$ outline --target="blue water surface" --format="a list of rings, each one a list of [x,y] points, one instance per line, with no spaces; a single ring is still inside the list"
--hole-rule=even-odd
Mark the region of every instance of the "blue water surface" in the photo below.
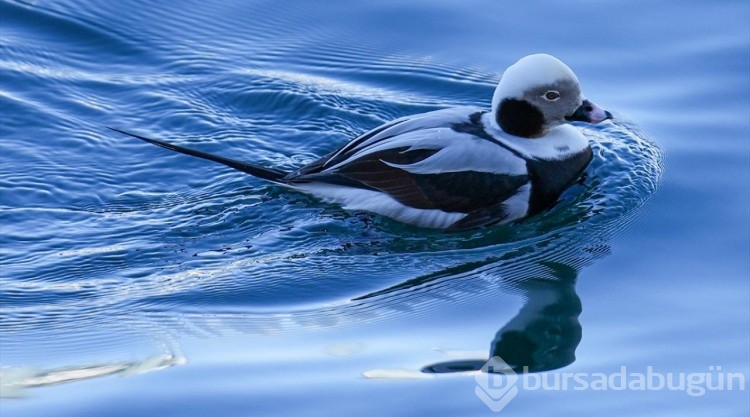
[[[271,1],[4,1],[0,3],[0,410],[1,416],[61,416],[436,415],[747,416],[750,412],[750,6],[746,1],[687,2],[589,1],[507,3],[486,1],[337,2]],[[107,125],[209,152],[285,170],[296,169],[382,123],[406,115],[459,105],[488,106],[501,71],[525,54],[552,53],[574,68],[589,98],[616,114],[613,122],[580,126],[596,153],[583,181],[571,187],[552,211],[520,223],[459,233],[419,229],[366,213],[354,213],[209,162],[174,153],[107,130]],[[564,373],[615,374],[624,368],[630,373],[693,374],[735,374],[745,384],[719,390],[658,389],[528,388],[542,377],[551,382]],[[477,396],[477,368],[491,356],[533,355],[534,373],[518,376],[516,396],[496,413]],[[532,337],[538,348],[507,350],[498,340],[510,330]]]

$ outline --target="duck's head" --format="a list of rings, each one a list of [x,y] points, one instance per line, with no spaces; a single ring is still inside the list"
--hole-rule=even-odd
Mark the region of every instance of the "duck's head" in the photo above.
[[[545,54],[537,54],[524,57],[508,68],[504,73],[494,93],[492,105],[492,110],[499,127],[508,134],[528,138],[539,138],[545,135],[548,130],[570,121],[580,121],[595,123],[612,118],[611,114],[583,97],[578,79],[571,69],[555,57]]]

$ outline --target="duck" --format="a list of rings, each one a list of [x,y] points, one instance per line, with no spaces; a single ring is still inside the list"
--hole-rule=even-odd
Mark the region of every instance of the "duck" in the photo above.
[[[285,187],[310,194],[348,210],[375,213],[413,226],[450,231],[459,231],[515,222],[547,211],[556,205],[563,192],[579,179],[592,159],[593,153],[586,137],[572,122],[598,123],[612,118],[612,114],[585,98],[577,76],[565,63],[547,53],[524,56],[505,70],[494,92],[490,109],[466,106],[442,109],[399,118],[368,131],[336,150],[291,172],[211,154],[113,128],[117,132],[169,150],[212,161]]]

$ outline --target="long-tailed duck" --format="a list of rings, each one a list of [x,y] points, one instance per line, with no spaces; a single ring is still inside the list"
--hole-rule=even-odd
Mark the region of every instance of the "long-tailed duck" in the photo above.
[[[347,209],[374,212],[415,226],[452,230],[461,230],[513,221],[542,212],[554,206],[564,190],[577,180],[592,158],[592,151],[583,133],[566,122],[577,121],[596,123],[612,118],[611,114],[583,97],[578,79],[571,69],[558,59],[546,54],[525,56],[505,71],[494,93],[491,110],[469,107],[451,108],[400,118],[369,131],[337,150],[293,172],[287,172],[213,155],[114,129],[119,132],[171,150],[220,163],[260,178],[340,204]]]

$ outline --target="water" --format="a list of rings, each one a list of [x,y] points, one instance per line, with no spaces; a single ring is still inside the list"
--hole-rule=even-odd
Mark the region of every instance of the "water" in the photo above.
[[[504,5],[492,2],[378,2],[314,5],[308,2],[3,1],[0,5],[0,187],[1,414],[10,416],[89,415],[495,415],[475,394],[475,373],[441,373],[457,367],[479,367],[491,354],[531,352],[539,373],[520,378],[518,395],[498,415],[747,415],[750,359],[750,5],[741,1],[720,1],[710,4],[625,2]],[[575,70],[588,97],[616,114],[616,122],[582,127],[597,152],[585,182],[570,189],[552,213],[519,224],[457,234],[421,230],[362,213],[351,213],[216,165],[173,153],[107,131],[105,125],[125,129],[213,153],[292,170],[340,146],[358,134],[399,116],[459,105],[488,105],[500,72],[523,55],[543,51],[560,57]],[[562,373],[618,373],[623,365],[629,372],[692,373],[741,373],[746,390],[711,390],[695,396],[683,390],[530,389],[536,375],[552,379]],[[515,329],[534,339],[541,349],[507,349],[500,336]]]

